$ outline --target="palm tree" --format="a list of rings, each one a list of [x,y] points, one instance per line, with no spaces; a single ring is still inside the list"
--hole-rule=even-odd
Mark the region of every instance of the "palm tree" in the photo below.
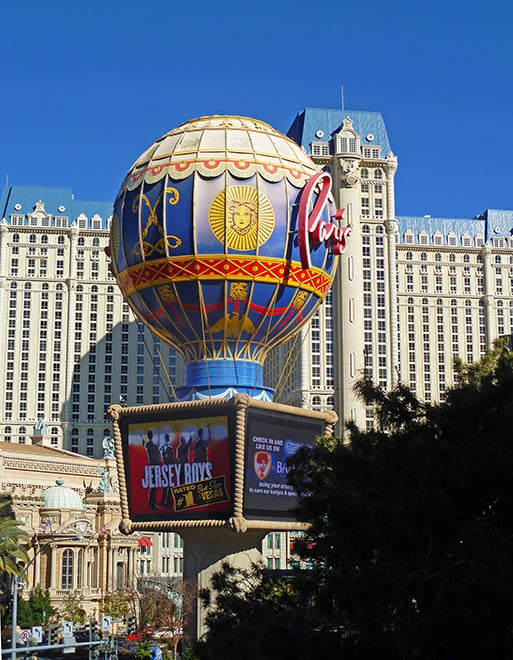
[[[4,499],[0,504],[0,574],[19,575],[28,559],[27,551],[25,547],[29,540],[28,534],[22,527],[23,524],[11,517],[9,509],[10,507],[10,499]]]

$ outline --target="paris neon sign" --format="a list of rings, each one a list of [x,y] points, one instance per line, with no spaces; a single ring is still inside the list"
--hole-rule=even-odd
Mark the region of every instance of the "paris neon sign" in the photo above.
[[[331,175],[327,172],[320,172],[311,178],[304,187],[301,197],[298,214],[298,241],[301,264],[303,269],[310,269],[311,265],[310,239],[315,243],[325,242],[327,247],[331,245],[333,254],[338,255],[342,254],[347,246],[347,239],[350,235],[352,230],[350,226],[340,227],[337,223],[343,219],[344,209],[338,210],[334,216],[335,222],[326,222],[320,218],[327,203],[328,197],[331,190]],[[311,211],[312,200],[317,190],[317,198]]]

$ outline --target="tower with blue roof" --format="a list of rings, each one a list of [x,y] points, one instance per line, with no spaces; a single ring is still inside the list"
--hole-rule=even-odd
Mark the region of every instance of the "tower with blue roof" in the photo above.
[[[513,211],[488,209],[472,218],[447,218],[396,216],[394,179],[398,161],[393,153],[382,114],[376,112],[307,108],[296,116],[287,133],[320,165],[332,174],[337,206],[345,209],[345,220],[353,226],[343,268],[339,271],[332,296],[301,338],[302,358],[297,361],[286,384],[279,390],[284,401],[319,409],[334,406],[341,419],[355,421],[362,427],[373,425],[373,411],[364,409],[354,395],[353,386],[364,374],[387,390],[400,381],[410,386],[420,397],[432,402],[443,399],[446,387],[454,383],[453,360],[458,356],[465,362],[477,361],[497,336],[510,336],[513,330]],[[281,373],[291,347],[282,347],[268,359],[267,376],[271,381]]]

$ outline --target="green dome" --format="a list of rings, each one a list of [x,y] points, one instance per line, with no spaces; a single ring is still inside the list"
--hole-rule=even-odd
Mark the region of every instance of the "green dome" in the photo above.
[[[56,480],[56,486],[51,487],[46,490],[43,495],[44,499],[44,504],[43,508],[56,509],[83,509],[83,503],[81,498],[75,490],[64,486],[64,481],[60,478]]]

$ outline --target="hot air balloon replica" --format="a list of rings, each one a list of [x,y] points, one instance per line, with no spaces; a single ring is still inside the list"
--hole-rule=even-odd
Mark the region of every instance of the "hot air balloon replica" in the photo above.
[[[312,317],[333,283],[338,256],[343,252],[351,230],[333,204],[330,174],[321,171],[297,144],[262,121],[236,116],[212,116],[187,121],[159,139],[134,163],[123,182],[115,202],[109,249],[112,269],[125,298],[137,317],[158,337],[174,346],[185,359],[185,385],[176,390],[176,402],[144,408],[111,407],[118,461],[124,531],[178,529],[185,539],[185,574],[190,555],[197,575],[202,569],[202,547],[217,545],[217,557],[257,548],[260,540],[270,529],[298,529],[298,525],[289,514],[295,498],[286,481],[286,459],[300,447],[331,431],[337,415],[293,408],[272,402],[273,390],[263,385],[262,366],[268,351],[300,330]],[[247,534],[226,534],[227,529]]]

